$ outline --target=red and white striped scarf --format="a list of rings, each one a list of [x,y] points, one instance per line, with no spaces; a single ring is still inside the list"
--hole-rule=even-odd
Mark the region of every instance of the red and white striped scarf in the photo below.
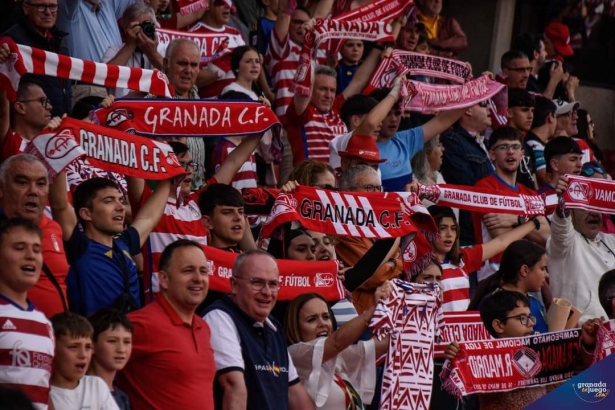
[[[333,19],[341,21],[356,21],[369,22],[382,21],[387,22],[395,19],[402,15],[406,9],[415,4],[412,0],[375,0],[356,9],[348,11],[343,14],[338,15]],[[347,1],[351,4],[351,0]],[[350,4],[346,7],[349,8]]]
[[[292,194],[280,193],[274,202],[273,207],[263,226],[261,237],[265,238],[270,236],[278,227],[287,222],[298,221],[304,228],[327,234],[360,237],[378,239],[400,237],[418,232],[411,218],[411,212],[399,195],[388,193],[362,193],[340,192],[301,186]]]
[[[580,209],[607,214],[615,214],[615,181],[603,179],[590,178],[573,175],[565,175],[568,179],[568,185],[566,190],[562,195],[567,209]]]
[[[43,75],[84,82],[112,88],[123,88],[146,92],[159,96],[171,98],[174,93],[168,82],[165,74],[157,70],[150,70],[99,63],[70,57],[27,46],[9,43],[12,54],[4,64],[0,64],[0,87],[6,90],[9,100],[14,101],[21,76],[26,74]]]

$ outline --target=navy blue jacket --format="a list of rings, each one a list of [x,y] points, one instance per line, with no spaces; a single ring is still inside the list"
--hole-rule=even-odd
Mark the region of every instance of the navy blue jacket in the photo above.
[[[10,37],[18,44],[24,45],[37,48],[59,54],[69,55],[68,49],[65,45],[63,39],[68,33],[61,31],[54,26],[50,31],[51,37],[45,37],[39,34],[25,17],[22,17],[19,22],[14,25],[1,36],[4,37]],[[53,107],[51,112],[53,117],[65,114],[70,114],[71,108],[71,81],[49,76],[28,76],[40,80],[43,89]]]

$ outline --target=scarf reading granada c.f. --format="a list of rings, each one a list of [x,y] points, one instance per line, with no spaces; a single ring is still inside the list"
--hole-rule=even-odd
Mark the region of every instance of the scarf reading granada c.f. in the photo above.
[[[282,126],[275,113],[269,108],[256,101],[235,101],[176,99],[119,99],[109,108],[101,108],[92,113],[92,120],[98,124],[124,131],[133,132],[141,135],[163,137],[177,136],[212,137],[235,136],[244,136],[261,134],[270,129]]]
[[[402,204],[402,200],[398,197],[387,197],[382,193],[361,193],[339,192],[300,186],[293,194],[280,193],[277,198],[270,213],[263,226],[261,237],[269,237],[278,226],[288,222],[299,221],[304,228],[327,234],[336,235],[353,236],[377,239],[399,237],[415,233],[417,229],[410,218],[410,212]]]
[[[75,160],[86,156],[90,164],[103,170],[146,179],[157,180],[167,179],[184,174],[185,171],[178,161],[170,146],[165,143],[111,129],[65,117],[57,131],[49,132],[43,132],[33,139],[26,152],[34,155],[45,164],[52,178]]]

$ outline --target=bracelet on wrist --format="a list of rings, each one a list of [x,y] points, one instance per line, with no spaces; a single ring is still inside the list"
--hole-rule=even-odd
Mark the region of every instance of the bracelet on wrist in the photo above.
[[[530,220],[535,224],[535,228],[538,232],[540,230],[541,224],[539,219],[537,218],[539,217],[534,217]]]

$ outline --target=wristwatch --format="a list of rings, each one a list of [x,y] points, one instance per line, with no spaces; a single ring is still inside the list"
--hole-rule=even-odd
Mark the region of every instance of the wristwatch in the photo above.
[[[518,216],[517,223],[512,227],[514,228],[518,227],[525,223],[526,221],[525,217],[521,216]]]
[[[539,218],[535,216],[530,220],[535,223],[535,228],[538,232],[540,230],[541,224]]]

